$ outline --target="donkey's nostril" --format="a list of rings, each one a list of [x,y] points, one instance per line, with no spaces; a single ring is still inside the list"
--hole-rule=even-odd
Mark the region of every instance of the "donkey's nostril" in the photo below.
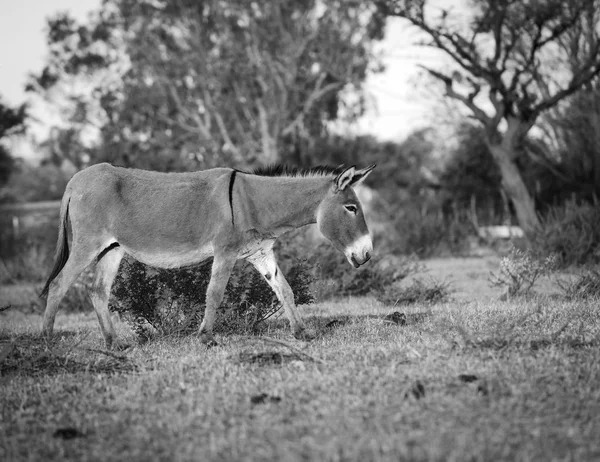
[[[367,251],[365,254],[365,260],[364,260],[365,262],[369,261],[371,257],[371,253]]]

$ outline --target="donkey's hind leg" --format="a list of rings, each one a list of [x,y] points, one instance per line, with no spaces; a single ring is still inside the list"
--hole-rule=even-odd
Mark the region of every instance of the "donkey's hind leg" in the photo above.
[[[104,255],[101,255],[96,267],[95,278],[90,295],[95,310],[105,342],[106,348],[110,349],[113,345],[113,342],[116,338],[108,307],[109,298],[112,285],[119,268],[120,263],[124,253],[123,249],[117,246],[109,249]]]
[[[78,277],[93,260],[99,251],[89,246],[79,245],[74,241],[73,246],[67,261],[61,271],[50,284],[47,297],[43,323],[43,334],[49,336],[52,334],[56,315],[61,301],[68,290]]]

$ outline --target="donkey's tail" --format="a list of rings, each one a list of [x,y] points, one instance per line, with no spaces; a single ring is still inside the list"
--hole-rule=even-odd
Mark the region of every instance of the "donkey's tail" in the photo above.
[[[68,213],[70,198],[71,195],[68,187],[62,199],[59,222],[58,237],[54,260],[54,265],[51,271],[50,275],[41,292],[39,297],[44,297],[48,295],[49,286],[65,265],[69,256],[69,249],[67,231],[67,226],[69,218],[69,213]]]

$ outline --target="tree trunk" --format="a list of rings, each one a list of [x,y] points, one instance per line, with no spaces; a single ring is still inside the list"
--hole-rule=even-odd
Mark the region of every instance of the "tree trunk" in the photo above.
[[[519,225],[523,230],[526,235],[530,234],[539,226],[539,222],[535,207],[534,201],[525,184],[514,160],[514,153],[508,150],[505,146],[497,144],[488,145],[492,155],[501,172],[502,181],[502,185],[506,193],[514,207]]]

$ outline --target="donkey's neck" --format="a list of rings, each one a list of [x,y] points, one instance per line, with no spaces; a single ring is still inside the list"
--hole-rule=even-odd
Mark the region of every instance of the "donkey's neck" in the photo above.
[[[266,177],[247,175],[243,175],[245,195],[243,201],[249,203],[245,208],[244,218],[247,226],[262,232],[271,233],[276,236],[292,228],[298,228],[311,223],[316,223],[317,209],[332,185],[332,179],[326,176],[304,177]]]

